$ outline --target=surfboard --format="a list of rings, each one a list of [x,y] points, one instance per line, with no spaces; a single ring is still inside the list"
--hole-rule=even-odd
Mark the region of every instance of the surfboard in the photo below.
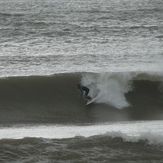
[[[92,98],[92,99],[87,101],[86,105],[88,105],[92,103],[96,100],[96,98]]]

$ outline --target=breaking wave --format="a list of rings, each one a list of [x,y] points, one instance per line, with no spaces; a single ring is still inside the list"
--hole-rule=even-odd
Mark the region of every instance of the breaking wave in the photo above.
[[[85,123],[106,121],[137,120],[159,120],[163,118],[163,96],[162,73],[130,73],[124,73],[81,73],[61,74],[50,76],[38,76],[16,77],[0,78],[0,123],[8,123],[12,122],[21,123],[37,122],[42,123],[80,123],[84,122]],[[90,89],[89,95],[94,98],[95,96],[95,101],[91,104],[87,106],[85,101],[82,97],[80,92],[77,87],[80,82]]]
[[[146,140],[151,144],[163,144],[163,140],[162,139],[163,135],[162,130],[163,132],[163,121],[139,121],[135,122],[121,122],[115,123],[93,124],[88,124],[83,126],[79,125],[39,125],[33,126],[29,125],[23,126],[25,125],[19,125],[8,127],[1,127],[0,130],[0,139],[18,139],[27,138],[25,137],[31,138],[35,137],[36,138],[57,139],[64,139],[78,137],[90,137],[102,135],[107,137],[116,138],[118,137],[122,139],[126,142],[137,142],[141,140]]]
[[[128,162],[140,163],[145,162],[156,162],[162,163],[163,159],[162,155],[163,151],[163,145],[156,142],[152,143],[146,138],[138,139],[137,140],[133,138],[133,141],[129,139],[124,135],[116,133],[111,136],[107,135],[103,135],[87,137],[83,137],[79,136],[74,138],[64,139],[55,139],[35,138],[11,139],[0,140],[0,149],[1,153],[0,162],[11,162],[11,160],[15,162],[34,162],[38,163],[43,162],[47,163],[50,162],[65,162],[65,160],[69,162],[87,162],[88,159],[90,163],[91,162],[114,162],[126,162],[126,160],[130,160]],[[157,140],[156,138],[151,140]],[[159,139],[161,140],[161,136]]]
[[[153,82],[160,81],[160,87],[159,85],[158,89],[162,90],[162,88],[163,74],[159,73],[140,73],[132,72],[120,73],[116,72],[118,73],[107,73],[95,74],[87,73],[82,76],[82,79],[81,84],[87,86],[90,90],[90,96],[94,98],[96,103],[105,103],[113,106],[116,108],[120,109],[131,106],[130,105],[130,104],[126,98],[125,95],[126,94],[134,89],[133,83],[135,80],[139,81],[143,80],[144,81],[149,81]]]

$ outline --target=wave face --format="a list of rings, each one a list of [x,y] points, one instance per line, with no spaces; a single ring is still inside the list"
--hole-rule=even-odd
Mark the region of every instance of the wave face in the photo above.
[[[59,123],[85,123],[107,121],[114,120],[118,121],[125,120],[134,120],[157,119],[162,119],[163,115],[162,106],[163,108],[162,77],[159,75],[140,74],[134,73],[118,73],[112,74],[106,73],[104,74],[76,73],[74,74],[63,74],[51,76],[41,76],[1,78],[0,83],[0,122],[7,123],[13,122],[16,123],[20,122],[24,123],[28,122],[33,123],[37,122],[41,123],[45,122],[50,123],[54,122]],[[90,95],[97,97],[93,104],[86,106],[85,100],[81,97],[81,93],[78,89],[77,86],[80,82],[90,89]],[[118,109],[122,109],[119,113]]]

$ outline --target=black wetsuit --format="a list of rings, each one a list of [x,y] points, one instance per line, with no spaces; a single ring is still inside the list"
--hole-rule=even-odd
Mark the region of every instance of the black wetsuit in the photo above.
[[[81,92],[83,97],[85,97],[85,98],[90,100],[91,98],[92,97],[88,96],[89,92],[89,88],[86,87],[81,85],[78,85],[78,89],[79,88]]]

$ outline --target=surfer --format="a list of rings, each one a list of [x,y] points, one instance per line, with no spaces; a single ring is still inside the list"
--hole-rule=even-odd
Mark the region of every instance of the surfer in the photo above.
[[[92,97],[88,96],[89,92],[89,88],[80,84],[78,84],[78,87],[81,92],[82,95],[85,99],[90,100],[92,99],[90,98]]]

